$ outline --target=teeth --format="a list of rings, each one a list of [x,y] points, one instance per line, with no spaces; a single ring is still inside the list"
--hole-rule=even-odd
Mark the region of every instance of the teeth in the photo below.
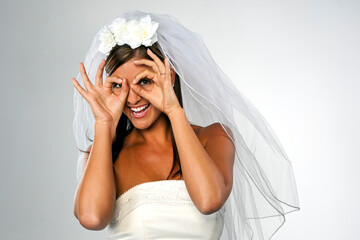
[[[146,108],[149,104],[146,105],[141,107],[135,108],[131,108],[132,111],[137,112],[138,112]]]

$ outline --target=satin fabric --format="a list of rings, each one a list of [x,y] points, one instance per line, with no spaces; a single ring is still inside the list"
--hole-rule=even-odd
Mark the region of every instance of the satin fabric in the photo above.
[[[224,206],[218,211],[208,215],[203,214],[196,208],[189,195],[184,180],[162,180],[157,181],[142,183],[131,188],[120,196],[116,201],[114,218],[107,228],[108,239],[113,240],[139,240],[144,239],[148,240],[157,239],[188,239],[194,240],[198,239],[209,240],[219,240],[222,233],[224,224],[223,214],[225,210]]]

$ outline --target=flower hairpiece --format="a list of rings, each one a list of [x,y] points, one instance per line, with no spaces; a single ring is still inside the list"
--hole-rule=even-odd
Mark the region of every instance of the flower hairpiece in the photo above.
[[[128,44],[133,50],[141,45],[150,46],[157,41],[157,35],[156,31],[159,24],[156,22],[151,21],[149,14],[139,20],[131,20],[127,22],[124,18],[116,18],[109,26],[105,26],[99,33],[99,38],[101,42],[99,47],[99,51],[107,56],[108,56],[111,50],[116,44],[120,45]]]

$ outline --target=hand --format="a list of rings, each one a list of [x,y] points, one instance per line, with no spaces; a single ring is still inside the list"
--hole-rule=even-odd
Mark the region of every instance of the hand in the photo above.
[[[105,85],[103,85],[103,79],[102,77],[105,64],[105,60],[102,60],[98,68],[95,78],[95,87],[89,79],[86,73],[83,63],[79,63],[80,72],[85,86],[87,90],[83,89],[82,87],[75,78],[72,78],[72,82],[77,90],[85,99],[89,104],[92,110],[95,120],[95,124],[108,124],[112,126],[115,130],[122,113],[129,90],[128,84],[126,79],[121,79],[117,77],[107,77],[105,81]],[[115,87],[117,83],[121,85],[121,90],[114,94],[112,88],[114,84]]]
[[[152,68],[152,71],[146,69],[136,75],[135,78],[130,86],[137,94],[146,99],[156,108],[168,115],[173,111],[181,107],[172,86],[171,71],[170,65],[167,58],[164,59],[165,64],[148,48],[147,52],[154,61],[146,59],[142,59],[134,61],[135,64],[139,65],[143,64]],[[149,89],[143,88],[137,84],[142,78],[146,78],[153,81],[154,86]]]

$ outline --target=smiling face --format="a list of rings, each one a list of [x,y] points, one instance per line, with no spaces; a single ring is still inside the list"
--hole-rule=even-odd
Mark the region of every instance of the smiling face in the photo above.
[[[129,60],[118,67],[110,76],[116,76],[122,79],[126,79],[126,80],[129,85],[129,91],[125,105],[123,111],[132,123],[137,129],[145,129],[151,126],[159,117],[162,113],[161,111],[152,106],[150,102],[144,98],[134,92],[130,86],[133,85],[132,81],[136,75],[146,69],[152,69],[144,65],[134,65],[133,61],[141,58],[134,57]],[[150,90],[154,84],[151,80],[143,78],[136,84],[142,87],[146,90]],[[113,92],[115,93],[121,89],[118,83],[113,86]]]

